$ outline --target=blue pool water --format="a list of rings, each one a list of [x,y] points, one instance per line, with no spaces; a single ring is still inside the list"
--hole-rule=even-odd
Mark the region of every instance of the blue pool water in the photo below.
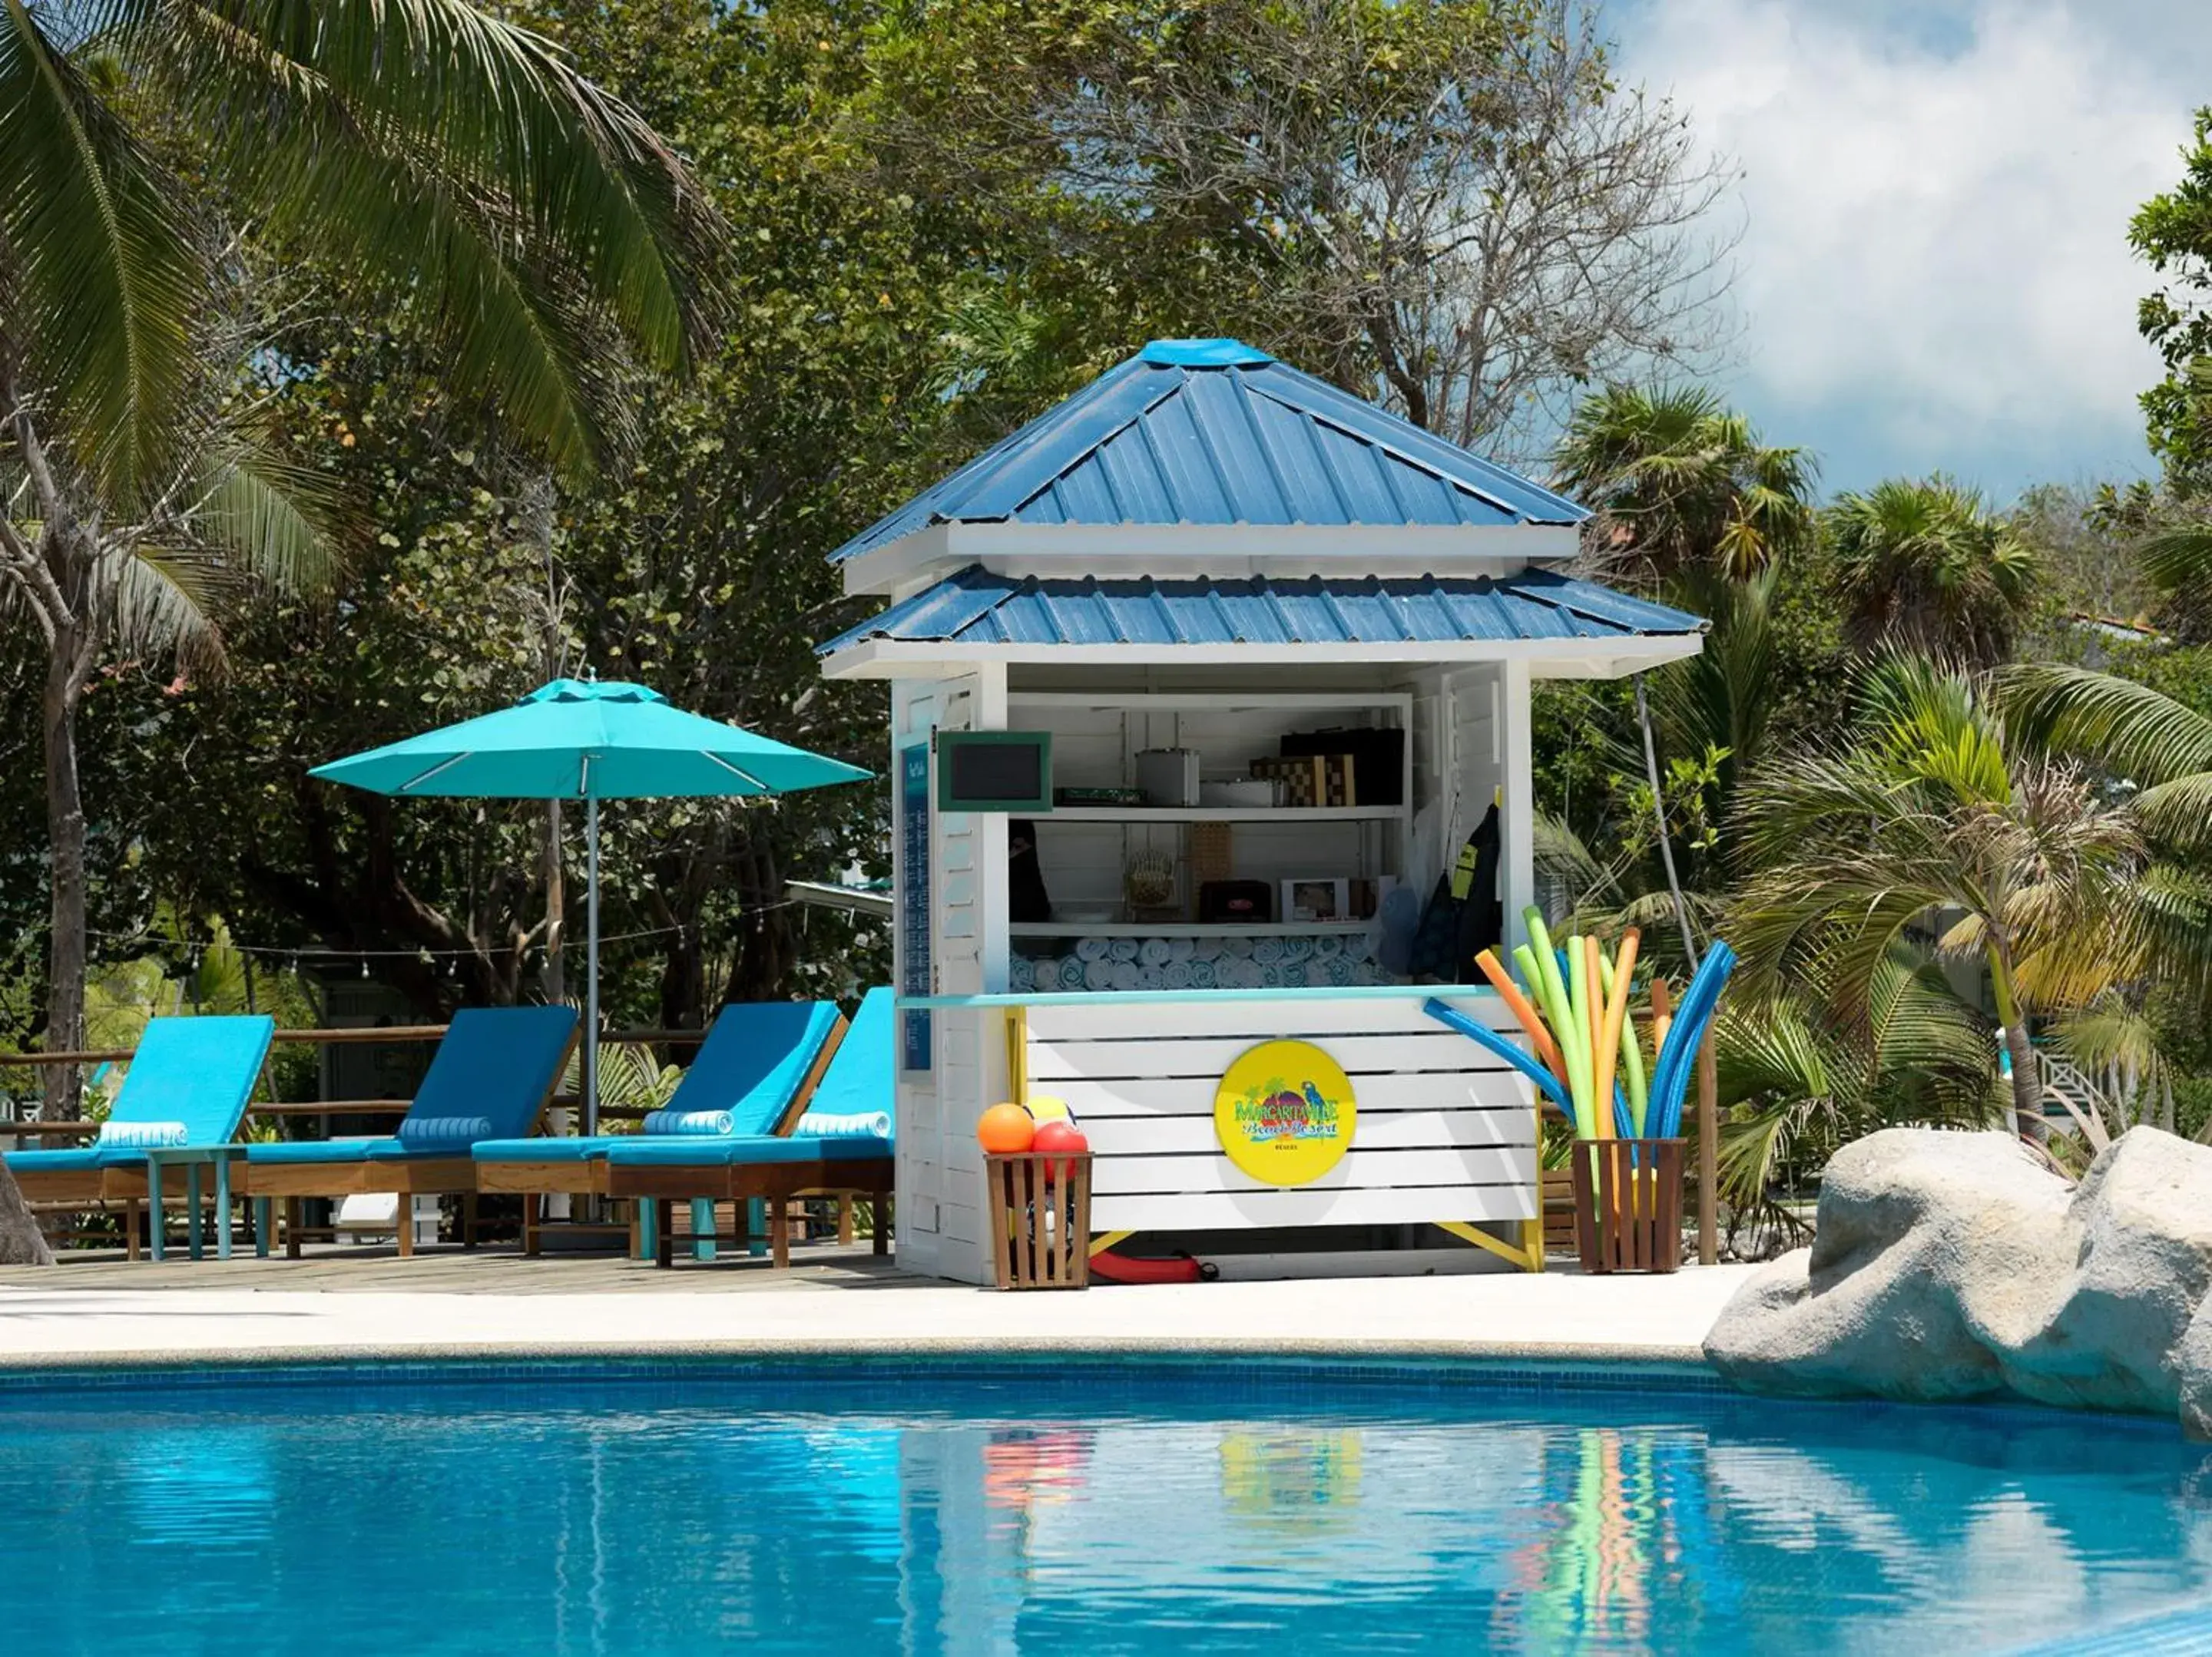
[[[1966,1653],[2050,1642],[2212,1600],[2212,1466],[2166,1423],[2014,1411],[1780,1404],[1616,1372],[1097,1363],[1065,1369],[898,1365],[526,1367],[0,1381],[0,1648],[10,1652],[322,1650],[368,1653]]]

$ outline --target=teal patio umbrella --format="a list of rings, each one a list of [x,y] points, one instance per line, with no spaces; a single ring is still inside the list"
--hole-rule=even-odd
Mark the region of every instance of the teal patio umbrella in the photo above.
[[[672,707],[659,694],[640,685],[556,678],[506,709],[313,768],[311,775],[388,795],[580,800],[585,803],[588,847],[586,994],[583,1075],[586,1132],[596,1131],[599,889],[599,802],[616,798],[767,796],[868,779],[870,772]]]

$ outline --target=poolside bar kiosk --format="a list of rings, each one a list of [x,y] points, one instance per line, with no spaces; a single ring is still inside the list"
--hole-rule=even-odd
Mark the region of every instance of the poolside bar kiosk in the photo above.
[[[1463,905],[1484,903],[1510,945],[1533,893],[1530,689],[1538,677],[1619,677],[1697,652],[1702,621],[1572,577],[1582,507],[1237,340],[1159,340],[864,532],[835,555],[849,592],[884,598],[882,612],[820,647],[826,675],[890,682],[894,845],[898,1259],[910,1271],[981,1284],[991,1276],[977,1119],[994,1102],[1049,1096],[1070,1108],[1093,1146],[1093,1247],[1244,1233],[1389,1241],[1431,1226],[1530,1269],[1541,1266],[1536,1114],[1529,1085],[1476,1042],[1424,1012],[1430,996],[1510,1033],[1512,1015],[1465,965]]]

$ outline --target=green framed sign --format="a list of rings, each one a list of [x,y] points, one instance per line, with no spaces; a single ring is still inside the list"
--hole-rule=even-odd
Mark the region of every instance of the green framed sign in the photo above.
[[[1051,735],[1048,731],[942,731],[937,733],[937,806],[940,811],[1041,814],[1052,810]]]

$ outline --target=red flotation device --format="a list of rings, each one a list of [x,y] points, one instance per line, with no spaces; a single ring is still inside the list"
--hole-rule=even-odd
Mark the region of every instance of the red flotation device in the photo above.
[[[1180,1284],[1211,1280],[1218,1276],[1218,1268],[1185,1253],[1164,1259],[1143,1259],[1120,1254],[1110,1250],[1091,1255],[1089,1266],[1093,1275],[1106,1282],[1123,1284]]]

